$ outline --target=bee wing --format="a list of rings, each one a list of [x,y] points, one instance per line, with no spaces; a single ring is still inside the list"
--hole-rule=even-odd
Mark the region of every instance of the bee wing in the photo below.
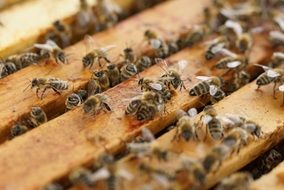
[[[189,112],[187,112],[190,117],[192,117],[196,116],[198,112],[196,108],[192,108],[187,111]]]
[[[284,18],[279,16],[275,18],[274,19],[274,20],[278,25],[283,32],[284,30]]]
[[[115,48],[117,46],[115,45],[110,45],[106,46],[100,49],[105,52],[111,51],[110,50]]]
[[[227,63],[227,67],[230,68],[235,68],[239,66],[240,64],[241,66],[241,62],[239,61],[235,61]]]
[[[184,70],[188,65],[188,61],[186,60],[179,60],[178,63],[179,70],[180,72]]]
[[[54,48],[61,48],[52,40],[47,40],[46,43],[47,44]]]
[[[217,92],[219,88],[218,87],[214,85],[210,85],[209,94],[212,96],[214,96]]]
[[[269,33],[269,37],[273,39],[278,40],[284,41],[284,33],[283,33],[279,31],[272,31]]]
[[[96,48],[96,44],[93,38],[89,35],[85,35],[84,39],[84,43],[86,48],[86,52],[89,52],[95,49]]]
[[[105,6],[105,7],[108,11],[108,12],[112,13],[113,12],[119,14],[123,11],[122,10],[120,6],[111,0],[104,0]]]
[[[211,80],[211,77],[205,76],[196,76],[196,79],[203,81],[206,81]]]
[[[283,85],[279,86],[279,91],[284,92],[284,83]]]
[[[270,69],[270,70],[267,71],[267,76],[273,78],[280,77],[278,76],[282,75],[277,72],[275,72],[275,71]]]
[[[91,177],[90,177],[92,182],[96,182],[97,181],[106,179],[110,177],[110,173],[108,169],[106,168],[102,168],[96,171],[96,172],[91,175]]]
[[[42,50],[52,51],[53,49],[53,47],[48,44],[40,44],[36,43],[35,45],[34,43],[34,47]]]
[[[263,65],[257,64],[253,64],[256,66],[261,67],[266,71],[271,70],[271,68]]]
[[[204,115],[203,119],[202,119],[204,124],[206,124],[206,125],[213,119],[212,116],[208,115]]]
[[[150,83],[149,86],[154,89],[160,91],[162,90],[162,85],[158,83]]]
[[[221,51],[223,51],[221,50],[225,47],[225,43],[219,43],[217,44],[213,47],[211,51],[212,51],[212,53],[216,54],[217,53]]]
[[[150,45],[155,49],[156,49],[160,48],[162,44],[160,40],[156,39],[151,39],[150,41]]]
[[[284,53],[280,52],[274,52],[273,54],[273,58],[277,58],[283,60],[284,60]]]
[[[142,128],[141,130],[142,134],[142,138],[146,140],[150,141],[150,142],[155,140],[155,138],[152,132],[147,128]]]
[[[226,27],[228,28],[232,28],[234,31],[238,36],[242,34],[243,32],[243,30],[240,24],[237,22],[231,20],[227,20],[225,24]]]
[[[129,181],[133,180],[134,179],[134,175],[124,168],[119,168],[117,174],[118,176],[123,178]]]
[[[236,57],[237,57],[237,55],[231,51],[225,48],[223,48],[219,50],[219,54],[220,53],[225,56]]]

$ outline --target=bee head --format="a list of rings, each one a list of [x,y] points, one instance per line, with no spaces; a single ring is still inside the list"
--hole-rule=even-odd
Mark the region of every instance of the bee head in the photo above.
[[[194,90],[193,88],[189,91],[189,95],[192,96],[197,96],[197,95]]]
[[[40,82],[38,78],[34,78],[33,80],[32,78],[31,85],[31,89],[35,87],[40,85]]]
[[[93,107],[93,106],[92,102],[87,100],[84,104],[83,108],[85,113],[90,113],[92,111]]]
[[[59,51],[56,57],[57,62],[60,62],[64,64],[66,63],[66,57],[64,52],[63,51]]]
[[[128,54],[133,53],[133,49],[129,47],[128,47],[123,50],[125,54]]]
[[[95,76],[99,78],[103,76],[104,74],[104,72],[102,71],[98,71],[94,73]]]
[[[53,25],[57,30],[62,32],[65,31],[65,28],[63,24],[58,20],[54,22]]]
[[[107,67],[108,70],[114,70],[116,66],[114,65],[116,64],[108,64]]]
[[[82,58],[83,66],[86,67],[94,63],[94,56],[90,53],[89,53]]]
[[[42,111],[43,110],[39,107],[32,107],[31,115],[33,116],[40,115]]]

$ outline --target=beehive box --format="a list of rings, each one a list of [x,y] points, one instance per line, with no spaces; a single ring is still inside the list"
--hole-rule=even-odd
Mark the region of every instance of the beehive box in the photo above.
[[[214,188],[222,181],[243,189],[281,188],[281,163],[276,169],[259,179],[244,181],[230,181],[225,178],[240,170],[253,174],[253,168],[262,167],[272,169],[269,164],[277,165],[282,159],[284,152],[278,149],[278,159],[262,155],[283,140],[284,123],[281,86],[284,82],[283,62],[284,26],[283,1],[270,1],[265,5],[256,1],[164,0],[116,0],[110,1],[48,0],[10,1],[6,0],[1,8],[0,19],[0,52],[1,60],[0,99],[0,189],[18,190],[41,189],[204,189]],[[89,99],[80,97],[76,92],[89,89],[91,81],[98,81],[98,73],[105,74],[108,82],[110,75],[107,70],[110,63],[120,69],[119,75],[131,75],[127,80],[121,77],[117,84],[109,85],[89,95]],[[101,67],[96,59],[91,67],[84,67],[83,57],[92,50],[108,47],[113,46],[107,53],[106,59],[102,54]],[[213,168],[206,168],[205,159],[213,149],[223,146],[225,152],[212,161]],[[86,113],[88,102],[99,95],[106,97],[105,104],[101,104],[96,111]],[[192,118],[184,116],[189,126],[181,127],[180,112],[194,108],[200,113]],[[127,115],[125,111],[134,98],[141,100],[145,110],[140,107],[131,115]],[[36,122],[31,114],[34,107],[39,107],[47,114],[43,122]],[[261,74],[266,76],[270,84],[257,89],[256,81]],[[201,77],[205,86],[199,88],[196,92],[204,90],[203,95],[193,97],[192,90],[200,81]],[[222,134],[215,139],[210,123],[213,119],[218,121],[218,132]],[[141,88],[137,81],[148,78],[153,80],[147,90]],[[66,107],[66,102],[72,93],[77,105],[69,111]],[[24,63],[23,58],[29,51],[36,58],[20,68],[19,63]],[[224,64],[227,69],[218,69],[215,65],[225,58],[230,58],[229,62]],[[202,110],[205,106],[212,104],[216,114],[210,115]],[[47,79],[43,84],[30,89],[32,82],[39,78]],[[125,48],[133,50],[135,60],[125,58]],[[181,77],[177,86],[173,83],[175,78],[170,74],[174,69]],[[227,97],[217,101],[217,95],[214,91],[227,93]],[[138,67],[142,58],[149,60],[150,66]],[[211,76],[222,77],[221,85],[213,83]],[[157,100],[144,100],[145,94],[156,95]],[[47,38],[54,40],[59,46],[47,44]],[[255,64],[268,65],[265,72]],[[274,98],[272,92],[274,81],[277,89]],[[60,32],[56,31],[55,21],[59,21]],[[90,39],[94,44],[93,49],[88,48]],[[212,58],[205,56],[209,48]],[[233,120],[228,117],[238,118],[240,124]],[[171,98],[165,99],[162,90]],[[38,87],[40,92],[38,97],[35,89]],[[279,70],[272,70],[271,66],[276,66]],[[232,132],[238,135],[231,139]],[[84,18],[88,25],[82,25]],[[258,128],[244,128],[249,125]],[[106,83],[99,83],[100,88]],[[256,162],[257,158],[264,161]],[[224,189],[234,189],[228,186]],[[140,117],[150,115],[144,119]]]

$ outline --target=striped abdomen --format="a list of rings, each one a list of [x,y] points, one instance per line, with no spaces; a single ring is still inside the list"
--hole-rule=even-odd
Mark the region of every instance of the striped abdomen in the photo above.
[[[220,140],[223,136],[224,135],[223,132],[223,128],[220,121],[217,119],[213,117],[212,119],[207,125],[210,135],[214,140]]]
[[[209,83],[206,81],[202,81],[204,82],[201,82],[197,84],[191,89],[189,93],[191,97],[192,96],[199,96],[209,93],[210,87]]]
[[[268,74],[264,73],[260,75],[256,80],[256,84],[259,86],[267,85],[274,81],[275,79],[276,78],[272,78],[266,75]]]
[[[143,102],[139,99],[134,99],[136,100],[132,100],[126,108],[125,114],[128,115],[130,114],[133,115],[137,112],[140,107],[142,103]]]

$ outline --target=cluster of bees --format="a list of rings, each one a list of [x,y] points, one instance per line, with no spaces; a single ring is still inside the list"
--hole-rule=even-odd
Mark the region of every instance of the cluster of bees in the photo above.
[[[46,122],[47,122],[47,118],[46,114],[42,108],[38,107],[32,107],[30,113],[28,117],[23,119],[21,122],[19,122],[11,127],[10,132],[11,139],[15,137],[23,134],[29,130],[30,130]]]

